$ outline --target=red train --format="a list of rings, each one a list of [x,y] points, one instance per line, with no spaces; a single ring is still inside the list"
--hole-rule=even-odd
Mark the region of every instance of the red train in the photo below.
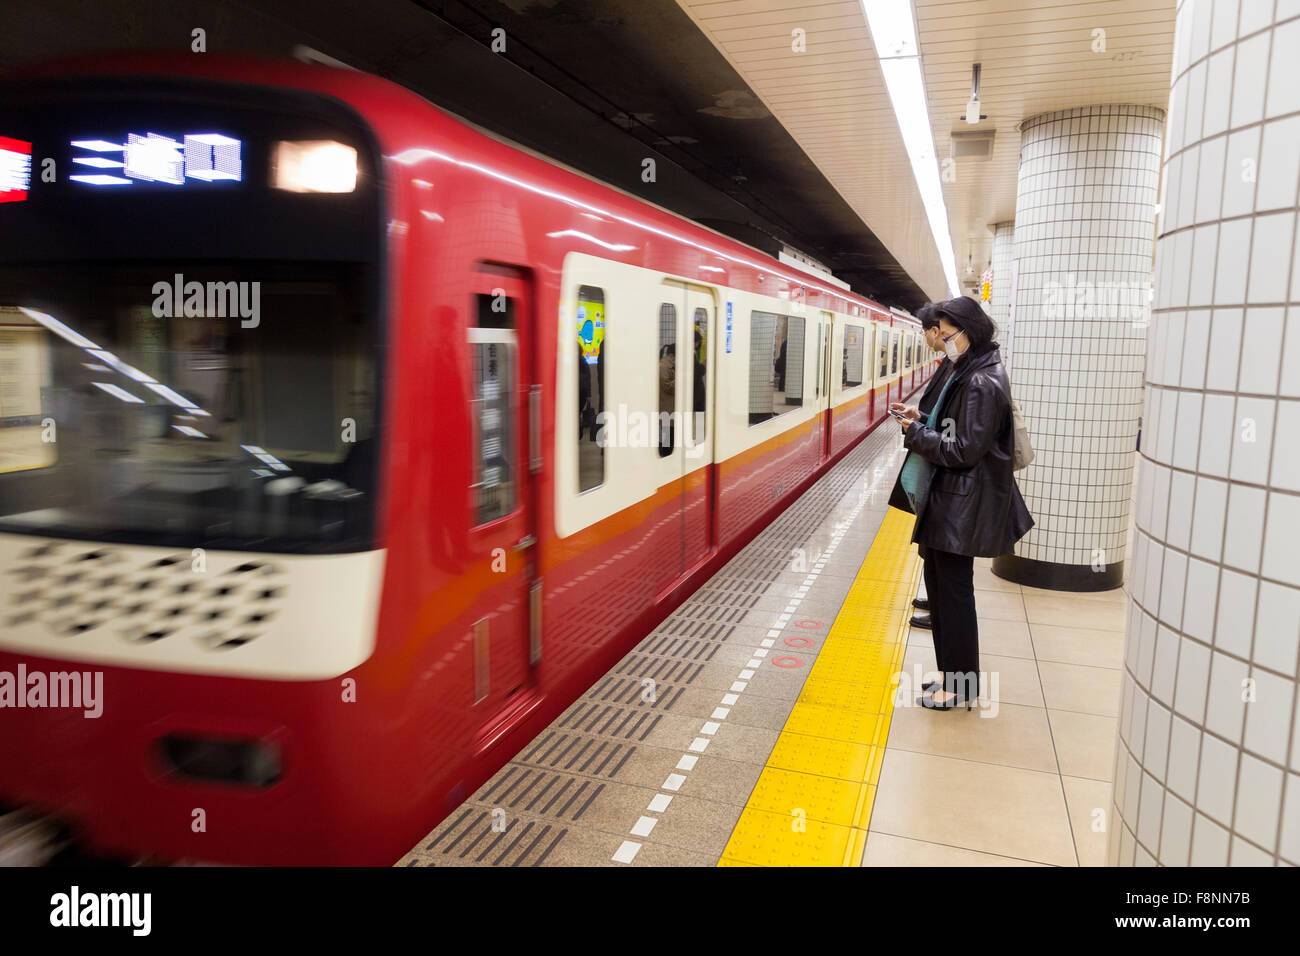
[[[97,853],[253,864],[391,864],[578,696],[932,370],[916,322],[671,214],[474,130],[404,89],[356,71],[194,54],[97,60],[8,80],[0,105],[0,468],[0,804],[50,815]]]

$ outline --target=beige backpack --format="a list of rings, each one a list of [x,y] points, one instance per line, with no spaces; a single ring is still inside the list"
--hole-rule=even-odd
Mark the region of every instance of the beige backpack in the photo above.
[[[1013,420],[1014,433],[1013,456],[1013,471],[1020,471],[1027,467],[1034,459],[1035,453],[1032,447],[1024,417],[1017,402],[1013,398],[1010,403]]]

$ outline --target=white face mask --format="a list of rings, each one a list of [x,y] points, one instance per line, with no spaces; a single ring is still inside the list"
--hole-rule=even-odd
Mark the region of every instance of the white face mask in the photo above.
[[[944,344],[944,351],[950,361],[956,362],[961,354],[958,350],[954,341],[956,337],[965,333],[960,331],[947,340]]]

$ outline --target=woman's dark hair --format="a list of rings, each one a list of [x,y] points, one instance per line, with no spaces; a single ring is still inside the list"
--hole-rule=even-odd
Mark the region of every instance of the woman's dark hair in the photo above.
[[[991,342],[997,333],[997,327],[976,301],[968,296],[961,296],[938,304],[934,313],[935,319],[945,318],[967,334],[971,347],[979,347]]]
[[[927,330],[938,326],[938,318],[935,312],[939,303],[931,302],[927,302],[918,309],[916,315],[921,324],[922,328]]]

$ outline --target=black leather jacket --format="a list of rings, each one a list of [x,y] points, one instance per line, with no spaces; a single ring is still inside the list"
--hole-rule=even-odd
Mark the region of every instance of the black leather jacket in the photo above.
[[[928,414],[937,400],[944,383],[953,369],[953,363],[945,357],[940,362],[917,404],[919,410],[923,416]],[[915,513],[899,480],[896,480],[888,504],[908,513]],[[892,424],[893,419],[886,418],[886,425]]]
[[[1010,388],[996,342],[968,350],[954,366],[949,386],[938,411],[935,430],[919,422],[910,425],[904,436],[904,446],[935,466],[918,484],[914,543],[955,554],[992,557],[1010,553],[1014,545],[1034,524],[1013,477],[1014,428],[1010,408]]]

